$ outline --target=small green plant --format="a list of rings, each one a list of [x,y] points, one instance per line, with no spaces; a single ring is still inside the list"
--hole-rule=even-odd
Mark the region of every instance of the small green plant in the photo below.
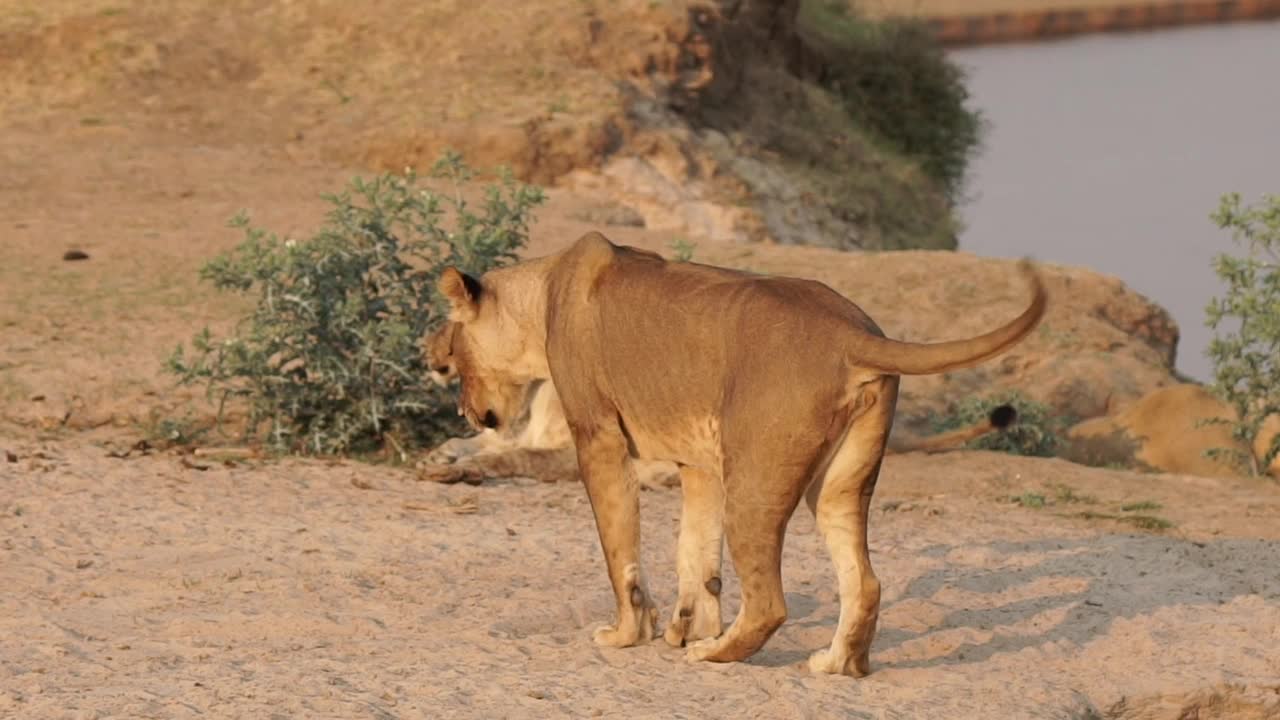
[[[147,441],[158,445],[187,446],[200,442],[207,434],[210,428],[189,412],[180,418],[168,417],[152,412],[142,424],[142,434]]]
[[[1085,504],[1090,505],[1098,502],[1096,497],[1076,493],[1074,489],[1062,484],[1051,485],[1052,496],[1043,493],[1027,491],[1020,495],[1012,496],[1005,496],[1003,500],[1024,507],[1034,509],[1040,509],[1051,506],[1073,504]]]
[[[669,246],[674,253],[673,259],[678,262],[688,262],[692,260],[696,247],[696,243],[693,243],[682,237],[672,241]]]
[[[1011,503],[1019,505],[1025,508],[1037,509],[1041,509],[1045,507],[1047,503],[1047,499],[1044,495],[1039,493],[1026,492],[1021,495],[1009,497]]]
[[[1126,522],[1142,529],[1151,530],[1163,530],[1171,528],[1175,525],[1172,522],[1162,517],[1147,515],[1133,515],[1120,518],[1121,521]]]
[[[1235,241],[1244,245],[1248,254],[1242,257],[1221,253],[1214,257],[1214,271],[1227,285],[1225,296],[1212,298],[1206,309],[1206,325],[1216,333],[1206,352],[1214,367],[1213,391],[1236,410],[1237,421],[1217,420],[1231,424],[1233,437],[1248,447],[1253,446],[1263,422],[1269,415],[1280,412],[1280,196],[1267,195],[1258,204],[1244,207],[1237,192],[1221,197],[1219,208],[1210,216],[1219,228],[1230,230]],[[1211,456],[1225,457],[1248,467],[1256,474],[1268,466],[1280,451],[1280,436],[1276,436],[1262,458],[1223,448],[1208,450]]]
[[[1007,452],[1012,454],[1045,457],[1052,456],[1061,443],[1060,434],[1066,421],[1050,417],[1050,407],[1030,399],[1016,391],[1006,391],[983,398],[970,397],[956,404],[947,414],[930,416],[933,432],[939,433],[973,425],[987,419],[994,409],[1002,405],[1009,405],[1017,411],[1017,422],[1001,431],[989,433],[966,443],[967,448]]]
[[[1127,512],[1148,511],[1161,509],[1162,505],[1157,502],[1146,500],[1122,505],[1120,510]]]
[[[1079,494],[1072,488],[1064,484],[1058,484],[1054,486],[1054,497],[1057,502],[1063,504],[1096,504],[1098,501],[1096,497],[1089,495],[1083,495]]]
[[[1118,516],[1113,514],[1093,511],[1083,511],[1074,516],[1087,520],[1108,520],[1126,523],[1145,530],[1160,531],[1174,527],[1174,523],[1162,517],[1149,515],[1124,515]]]
[[[338,83],[331,79],[324,79],[322,83],[324,87],[332,92],[337,98],[340,104],[344,105],[349,103],[353,99],[350,95],[346,93]]]
[[[414,172],[352,181],[344,192],[324,198],[332,205],[322,228],[308,240],[286,240],[251,226],[243,213],[231,222],[246,236],[239,246],[207,263],[199,274],[221,291],[256,294],[257,304],[229,338],[215,338],[207,327],[193,338],[189,351],[180,344],[166,366],[184,384],[203,383],[221,418],[228,402],[246,406],[246,439],[262,438],[277,451],[324,454],[371,451],[389,442],[398,448],[433,443],[460,429],[449,396],[430,382],[420,347],[421,338],[445,318],[445,305],[434,289],[437,276],[450,264],[475,275],[511,261],[526,240],[533,208],[544,200],[539,188],[518,184],[503,170],[500,184],[488,186],[478,212],[464,199],[460,188],[474,176],[457,154],[447,152],[431,171],[434,178],[451,182],[451,193],[418,188]]]

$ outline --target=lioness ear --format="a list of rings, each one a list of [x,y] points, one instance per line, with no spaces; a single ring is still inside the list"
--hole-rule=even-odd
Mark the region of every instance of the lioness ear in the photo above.
[[[474,320],[478,312],[482,286],[478,280],[452,267],[446,267],[437,283],[437,288],[450,304],[450,314],[449,319],[456,322],[468,322]]]

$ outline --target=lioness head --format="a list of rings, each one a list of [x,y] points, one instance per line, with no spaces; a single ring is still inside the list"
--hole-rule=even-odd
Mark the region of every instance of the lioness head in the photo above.
[[[446,268],[438,283],[438,289],[450,304],[450,338],[448,355],[452,358],[451,367],[460,379],[459,411],[474,428],[500,428],[512,422],[521,414],[526,387],[534,380],[547,377],[545,351],[531,329],[529,319],[530,298],[521,297],[522,282],[503,283],[502,271],[491,272],[484,283],[453,268]]]

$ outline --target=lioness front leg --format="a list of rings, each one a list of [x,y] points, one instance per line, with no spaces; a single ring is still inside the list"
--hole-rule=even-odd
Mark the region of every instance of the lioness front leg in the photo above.
[[[683,498],[677,554],[678,596],[671,622],[663,636],[672,647],[682,647],[688,642],[717,637],[722,630],[720,601],[724,495],[722,482],[718,476],[700,469],[685,466],[680,468],[680,478]]]
[[[577,438],[577,445],[580,471],[590,499],[617,606],[617,621],[614,625],[597,628],[593,636],[598,644],[611,647],[625,647],[653,639],[657,612],[646,587],[639,563],[640,526],[639,517],[639,484],[626,452],[625,440],[620,431],[593,433],[589,439]]]

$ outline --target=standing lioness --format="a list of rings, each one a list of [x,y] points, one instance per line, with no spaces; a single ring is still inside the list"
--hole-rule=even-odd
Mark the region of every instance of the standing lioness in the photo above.
[[[812,670],[859,675],[869,672],[869,651],[879,611],[880,586],[870,564],[867,542],[868,510],[892,421],[900,374],[936,373],[972,365],[1003,352],[1032,330],[1045,312],[1047,294],[1031,265],[1023,265],[1034,291],[1030,307],[1009,324],[976,338],[931,345],[888,340],[865,313],[825,285],[807,280],[760,276],[691,263],[668,263],[656,254],[614,245],[599,233],[589,233],[561,252],[488,273],[479,280],[447,268],[438,287],[451,304],[452,352],[461,381],[460,410],[474,426],[500,427],[518,413],[524,384],[549,377],[558,390],[594,514],[617,604],[618,623],[595,631],[596,642],[618,648],[652,638],[657,614],[639,565],[638,487],[629,458],[672,460],[691,472],[682,472],[683,503],[677,562],[679,585],[675,624],[702,627],[713,616],[715,629],[688,648],[691,659],[738,661],[757,651],[787,617],[780,575],[781,548],[787,521],[805,492],[837,569],[841,612],[832,645],[809,659]],[[719,636],[719,572],[722,535],[741,581],[742,607],[728,630]],[[668,632],[677,645],[687,638]]]

